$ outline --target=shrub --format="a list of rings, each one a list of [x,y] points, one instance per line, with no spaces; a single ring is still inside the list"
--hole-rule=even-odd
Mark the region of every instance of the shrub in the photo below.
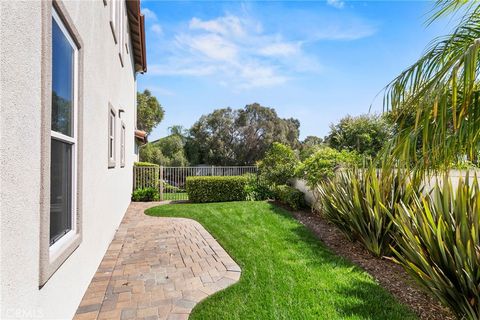
[[[303,192],[300,191],[290,186],[286,185],[280,185],[275,187],[275,198],[280,202],[284,204],[289,205],[292,209],[297,210],[306,207],[306,204]]]
[[[132,201],[137,202],[142,202],[155,201],[159,200],[159,193],[157,189],[156,188],[148,187],[149,188],[137,189],[132,193]]]
[[[250,201],[258,201],[270,199],[274,199],[274,193],[271,186],[262,176],[255,174],[246,174],[245,176],[247,180],[245,187],[246,199]]]
[[[135,162],[134,164],[135,176],[134,174],[135,180],[135,186],[138,188],[157,188],[159,184],[159,166],[155,164],[147,162]]]
[[[271,184],[277,185],[286,184],[288,180],[295,176],[295,170],[299,162],[298,158],[294,151],[290,147],[283,144],[274,142],[266,153],[264,158],[258,163],[259,175]]]
[[[244,176],[192,176],[186,178],[186,190],[190,201],[195,202],[215,202],[238,201],[246,200],[245,186],[247,182],[247,178]]]
[[[307,185],[311,188],[315,188],[316,185],[325,179],[333,177],[336,169],[342,166],[350,166],[359,162],[360,158],[355,152],[340,151],[327,147],[323,147],[305,160],[297,169],[297,175],[306,181]]]
[[[414,201],[409,204],[403,203],[398,206],[398,212],[394,220],[395,225],[399,234],[395,237],[399,247],[394,250],[398,262],[425,288],[453,311],[459,319],[480,319],[480,239],[480,189],[476,177],[471,187],[467,177],[464,183],[461,179],[456,190],[446,178],[441,188],[437,183],[431,194],[414,196]]]
[[[134,166],[139,167],[158,167],[160,166],[154,163],[146,162],[136,162],[135,161]]]
[[[390,252],[390,247],[393,243],[393,226],[392,217],[395,211],[395,205],[400,201],[408,203],[417,188],[393,171],[385,170],[380,174],[373,166],[365,170],[351,169],[343,172],[336,177],[322,183],[317,188],[320,203],[317,204],[325,218],[337,226],[349,239],[360,241],[364,247],[377,256],[382,256]]]
[[[185,190],[179,187],[174,186],[164,181],[163,186],[163,188],[164,192],[169,193],[176,193],[185,192]]]

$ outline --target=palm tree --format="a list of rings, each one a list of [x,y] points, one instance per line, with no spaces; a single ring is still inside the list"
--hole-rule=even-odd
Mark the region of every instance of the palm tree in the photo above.
[[[420,167],[447,167],[461,155],[476,161],[480,138],[480,86],[478,80],[480,64],[480,1],[451,1],[439,0],[435,6],[428,24],[443,16],[450,15],[460,18],[458,25],[451,34],[434,40],[419,60],[405,70],[386,87],[384,99],[384,107],[395,115],[398,126],[398,133],[389,150],[395,156],[408,164],[414,163]]]

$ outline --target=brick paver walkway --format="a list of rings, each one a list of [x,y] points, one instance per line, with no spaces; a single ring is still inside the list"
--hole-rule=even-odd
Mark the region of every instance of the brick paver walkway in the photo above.
[[[132,203],[123,220],[79,306],[74,319],[187,319],[194,306],[202,299],[237,282],[240,277],[241,271],[239,267],[210,234],[197,222],[191,219],[155,217],[145,216],[144,210],[159,203]]]

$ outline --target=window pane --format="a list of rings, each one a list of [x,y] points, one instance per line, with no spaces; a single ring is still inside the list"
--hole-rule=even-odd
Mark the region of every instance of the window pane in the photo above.
[[[113,159],[113,140],[111,137],[109,140],[109,157]]]
[[[60,28],[56,21],[52,17],[52,126],[52,130],[72,137],[72,121],[73,83],[73,77],[74,51],[68,40]]]
[[[109,133],[111,137],[113,137],[113,133],[114,131],[113,127],[114,115],[113,117],[112,113],[110,113],[109,122]]]
[[[50,203],[50,243],[53,243],[63,235],[72,229],[72,145],[53,139],[51,141],[51,156]]]

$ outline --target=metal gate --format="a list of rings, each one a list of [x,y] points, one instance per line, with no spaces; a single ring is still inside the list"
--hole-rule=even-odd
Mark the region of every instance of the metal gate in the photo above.
[[[134,166],[133,190],[150,187],[158,188],[161,201],[166,200],[188,200],[188,196],[186,190],[186,178],[189,176],[237,176],[249,173],[257,173],[257,166],[208,166],[186,167],[174,167],[152,166],[148,167],[140,166]]]

